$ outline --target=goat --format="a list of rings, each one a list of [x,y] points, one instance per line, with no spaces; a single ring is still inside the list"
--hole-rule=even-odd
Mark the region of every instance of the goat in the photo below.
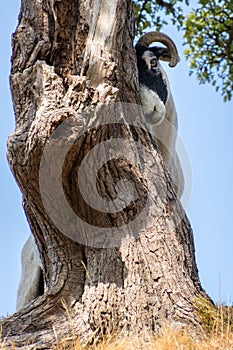
[[[158,60],[168,61],[170,67],[175,67],[180,60],[176,46],[170,37],[163,33],[159,32],[149,32],[141,37],[135,46],[137,58],[137,62],[139,77],[139,89],[142,106],[148,128],[151,133],[155,138],[158,147],[170,172],[171,177],[174,189],[178,197],[181,198],[184,188],[184,178],[180,162],[176,150],[176,143],[178,123],[176,111],[167,75]],[[148,46],[154,42],[159,42],[165,45],[166,48],[157,46],[153,47]]]

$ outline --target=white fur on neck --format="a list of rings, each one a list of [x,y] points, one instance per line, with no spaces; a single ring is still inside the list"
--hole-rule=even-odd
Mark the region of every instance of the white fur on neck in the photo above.
[[[166,109],[164,104],[159,97],[157,93],[152,90],[148,89],[145,85],[140,85],[140,92],[141,100],[143,104],[142,105],[143,110],[146,120],[147,123],[155,125],[159,125],[164,120],[166,112]],[[153,100],[153,104],[151,103]]]

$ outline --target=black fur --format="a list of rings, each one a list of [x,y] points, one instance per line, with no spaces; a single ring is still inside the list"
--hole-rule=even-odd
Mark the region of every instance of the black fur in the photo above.
[[[137,59],[137,63],[139,74],[139,83],[156,92],[164,104],[166,103],[168,95],[168,91],[166,83],[163,78],[161,71],[159,67],[155,67],[150,70],[145,61],[142,57],[145,51],[150,51],[158,61],[161,56],[165,57],[169,57],[169,51],[165,48],[158,47],[154,47],[150,48],[142,46],[136,46]]]

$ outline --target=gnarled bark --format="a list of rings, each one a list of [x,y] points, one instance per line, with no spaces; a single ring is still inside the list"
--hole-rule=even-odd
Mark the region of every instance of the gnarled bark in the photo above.
[[[39,348],[50,349],[53,342],[74,333],[85,342],[100,331],[117,329],[123,332],[137,332],[147,329],[152,331],[160,327],[164,319],[169,319],[173,325],[188,325],[200,330],[199,320],[194,311],[193,298],[200,293],[204,293],[200,284],[195,259],[192,231],[188,220],[171,186],[170,178],[155,145],[143,127],[143,117],[136,105],[139,101],[136,63],[133,45],[134,32],[132,2],[128,0],[51,1],[47,0],[23,0],[18,27],[13,39],[13,52],[11,83],[16,119],[16,131],[9,137],[8,150],[9,163],[23,194],[25,212],[40,253],[44,273],[45,293],[24,309],[3,320],[3,335],[15,342],[18,347],[30,348],[36,343]],[[103,212],[98,207],[99,203],[87,204],[80,189],[78,174],[84,157],[102,142],[105,146],[106,164],[96,163],[94,155],[86,172],[86,196],[91,199],[96,186],[101,198],[111,206],[111,202],[117,199],[119,187],[128,191],[123,199],[126,203],[126,208]],[[108,158],[111,151],[108,140],[119,140],[116,145],[122,154]],[[60,180],[68,205],[64,206],[63,198],[57,189]],[[83,222],[96,229],[96,236],[90,237],[90,233]],[[91,177],[99,166],[97,186]],[[67,219],[69,206],[75,215]],[[134,222],[141,214],[142,218],[134,227]],[[117,118],[110,121],[115,113]]]

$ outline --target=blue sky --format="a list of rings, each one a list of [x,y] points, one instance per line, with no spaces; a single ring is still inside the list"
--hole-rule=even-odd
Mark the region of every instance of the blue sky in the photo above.
[[[211,86],[199,85],[194,77],[188,77],[188,65],[182,53],[182,35],[173,27],[165,31],[174,38],[180,52],[181,62],[174,70],[165,67],[170,80],[179,118],[179,132],[189,154],[193,172],[192,185],[192,194],[187,212],[193,228],[196,248],[196,255],[201,281],[203,286],[214,301],[233,301],[233,260],[232,255],[233,238],[232,231],[233,187],[232,183],[233,173],[232,155],[233,145],[233,102],[223,103],[221,96],[215,92]],[[21,194],[9,169],[5,156],[7,137],[14,129],[14,116],[9,88],[10,57],[11,53],[11,33],[15,30],[19,11],[20,0],[10,0],[1,4],[0,23],[0,40],[1,54],[0,65],[1,77],[0,81],[1,111],[0,146],[0,159],[1,175],[0,188],[1,192],[0,205],[0,316],[12,313],[15,309],[16,292],[20,274],[20,253],[23,245],[30,231],[22,209],[21,200]]]

